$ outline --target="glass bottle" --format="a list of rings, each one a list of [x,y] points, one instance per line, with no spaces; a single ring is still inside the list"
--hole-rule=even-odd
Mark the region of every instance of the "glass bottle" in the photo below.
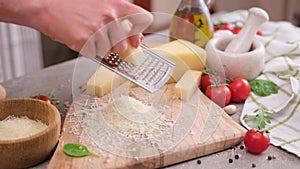
[[[212,38],[213,34],[213,26],[211,21],[210,14],[209,10],[204,0],[182,0],[173,17],[171,21],[170,28],[170,40],[181,39],[183,39],[192,42],[201,47],[204,47],[208,41]]]

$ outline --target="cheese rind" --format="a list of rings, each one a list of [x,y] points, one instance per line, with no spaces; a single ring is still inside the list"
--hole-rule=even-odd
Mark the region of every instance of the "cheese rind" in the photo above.
[[[198,91],[198,85],[199,85],[202,73],[201,71],[189,70],[185,72],[185,73],[182,77],[177,83],[175,86],[175,92],[177,97],[181,99],[181,100],[188,101],[195,92],[197,89]]]

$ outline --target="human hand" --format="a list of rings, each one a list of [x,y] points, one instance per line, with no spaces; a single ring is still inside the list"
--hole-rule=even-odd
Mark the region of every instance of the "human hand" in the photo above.
[[[29,26],[34,28],[42,32],[51,38],[66,45],[70,48],[78,52],[87,57],[104,56],[111,51],[122,53],[128,48],[128,42],[134,47],[138,47],[141,40],[141,34],[151,23],[153,19],[152,15],[142,8],[123,0],[84,0],[86,1],[78,0],[48,0],[47,3],[34,19],[36,21],[31,21]],[[131,24],[129,32],[127,32],[122,25],[122,20],[128,20]]]

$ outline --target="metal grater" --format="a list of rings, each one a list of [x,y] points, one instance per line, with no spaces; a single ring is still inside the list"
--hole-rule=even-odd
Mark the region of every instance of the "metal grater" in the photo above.
[[[103,58],[97,55],[94,60],[101,65],[123,77],[143,88],[152,93],[161,88],[169,79],[172,75],[175,68],[175,64],[167,59],[161,56],[143,44],[139,45],[142,48],[144,56],[139,63],[135,65],[127,61],[120,59],[118,53],[110,53],[107,57]]]

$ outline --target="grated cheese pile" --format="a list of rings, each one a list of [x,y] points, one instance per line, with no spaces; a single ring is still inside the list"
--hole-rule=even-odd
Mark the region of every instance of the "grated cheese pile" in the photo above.
[[[8,117],[1,121],[0,122],[0,140],[10,140],[24,138],[34,135],[46,129],[48,126],[40,121],[37,121],[30,119],[26,116],[18,117],[12,116],[8,116]]]
[[[168,128],[172,125],[165,122],[166,118],[164,114],[163,114],[157,109],[143,103],[142,102],[131,97],[123,96],[116,100],[112,103],[103,108],[100,113],[101,113],[106,123],[116,131],[121,133],[125,135],[131,134],[144,135],[145,133],[149,134],[153,134],[159,132],[163,128]]]

